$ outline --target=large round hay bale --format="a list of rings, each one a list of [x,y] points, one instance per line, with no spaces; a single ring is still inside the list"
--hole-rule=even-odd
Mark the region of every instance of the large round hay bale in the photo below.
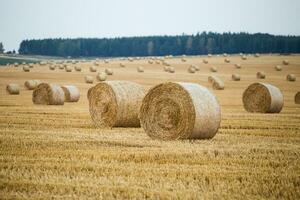
[[[27,82],[26,80],[24,84],[25,88],[27,88],[29,90],[33,90],[41,83],[40,80],[27,80]]]
[[[259,79],[265,79],[266,76],[264,72],[260,71],[261,72],[257,72],[256,77]]]
[[[295,98],[294,99],[296,104],[300,104],[300,91],[299,91],[295,94]]]
[[[218,72],[217,67],[213,66],[211,68],[210,66],[210,71],[213,72],[217,72],[217,70]]]
[[[232,80],[235,81],[240,81],[240,75],[238,74],[232,74]]]
[[[10,83],[12,84],[8,84],[6,87],[6,90],[8,94],[14,95],[18,95],[20,92],[20,88],[18,84],[16,84]]]
[[[139,112],[142,100],[145,94],[142,86],[138,84],[132,82],[126,81],[107,81],[98,84],[91,89],[88,93],[89,105],[89,109],[91,117],[95,124],[99,127],[140,127],[139,116]]]
[[[81,71],[81,67],[77,65],[75,67],[75,71]]]
[[[230,63],[230,59],[226,58],[224,60],[225,63]]]
[[[141,73],[144,72],[144,68],[142,66],[138,66],[140,67],[137,67],[137,72]]]
[[[289,65],[289,61],[288,60],[284,60],[282,61],[283,65]]]
[[[97,68],[94,64],[93,66],[90,66],[89,70],[90,68],[90,72],[97,72]]]
[[[206,139],[214,137],[220,125],[221,117],[220,107],[215,96],[206,88],[200,85],[192,83],[177,83],[170,82],[166,83],[163,83],[156,86],[149,91],[143,100],[140,113],[141,125],[145,131],[151,138],[156,139],[168,140],[177,139]]]
[[[23,66],[23,71],[26,72],[30,72],[30,69],[28,65],[24,65],[26,66]]]
[[[289,74],[286,76],[286,80],[289,81],[293,82],[296,81],[296,76],[293,74]]]
[[[65,102],[76,102],[78,101],[80,97],[80,93],[79,90],[76,86],[72,85],[64,85],[60,87],[63,89],[65,96]]]
[[[195,70],[194,66],[190,66],[188,69],[188,72],[191,73],[195,73],[196,72],[196,68]]]
[[[55,70],[56,66],[54,65],[49,65],[49,69],[51,70]]]
[[[241,64],[235,64],[235,68],[240,69],[241,68]]]
[[[72,72],[72,67],[68,65],[65,67],[65,71],[68,72]]]
[[[93,76],[86,75],[85,78],[85,82],[91,84],[92,84],[94,80]]]
[[[175,68],[171,66],[168,67],[168,72],[171,73],[175,73]]]
[[[65,96],[63,89],[58,85],[54,84],[40,83],[34,90],[32,95],[32,99],[34,104],[56,105],[62,105],[64,104]]]
[[[276,65],[275,68],[276,71],[282,71],[282,67],[280,65]]]
[[[106,74],[109,75],[113,75],[113,70],[108,68],[106,68],[105,71]]]
[[[281,91],[276,87],[270,84],[262,83],[253,83],[244,91],[243,96],[243,103],[245,110],[249,112],[270,113],[279,113],[281,110],[283,106],[283,95]]]
[[[103,72],[101,72],[97,74],[97,80],[100,81],[105,81],[107,78],[107,74]]]

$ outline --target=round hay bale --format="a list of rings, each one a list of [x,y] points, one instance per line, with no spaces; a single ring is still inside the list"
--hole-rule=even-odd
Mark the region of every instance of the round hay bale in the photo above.
[[[200,67],[196,65],[190,65],[197,71],[201,70],[200,69]]]
[[[284,60],[282,61],[283,65],[289,65],[289,61],[288,60]]]
[[[208,60],[204,59],[203,58],[203,63],[206,64],[208,64]]]
[[[167,72],[169,71],[169,67],[168,66],[164,66],[164,71]]]
[[[217,72],[218,71],[216,67],[215,66],[211,66],[213,67],[210,67],[210,71],[213,72]]]
[[[97,80],[100,81],[105,81],[107,78],[107,73],[101,72],[102,73],[98,73],[97,76]]]
[[[138,66],[140,67],[137,67],[137,72],[141,73],[144,72],[144,68],[142,66]]]
[[[81,67],[77,65],[75,67],[75,71],[81,71]]]
[[[97,72],[97,68],[94,64],[93,66],[90,66],[89,70],[90,68],[90,72]]]
[[[56,66],[54,65],[49,65],[49,69],[51,70],[55,70]]]
[[[262,72],[257,72],[256,77],[259,79],[265,79],[266,76],[264,72],[260,71]]]
[[[247,56],[246,55],[242,55],[244,56],[241,56],[242,61],[243,60],[247,60]]]
[[[140,85],[132,82],[126,81],[107,81],[98,84],[91,89],[90,89],[88,93],[89,107],[90,114],[93,121],[97,127],[140,127],[139,117],[139,113],[142,100],[145,95],[143,87]]]
[[[241,64],[235,64],[235,68],[240,69],[241,68]]]
[[[175,73],[175,68],[171,66],[168,67],[168,72],[171,73]]]
[[[34,66],[34,64],[33,63],[29,63],[28,67],[29,65],[29,68],[33,68]]]
[[[110,62],[106,59],[105,58],[104,63],[108,64],[106,63],[108,63]]]
[[[150,137],[154,139],[168,140],[181,139],[206,139],[213,138],[217,132],[221,121],[221,114],[220,107],[215,96],[206,88],[198,84],[190,83],[169,82],[167,83],[163,83],[156,86],[149,91],[143,100],[140,113],[141,122],[141,126]]]
[[[295,98],[294,99],[296,104],[300,104],[300,91],[299,91],[295,94]]]
[[[20,65],[18,63],[14,63],[14,67],[18,67]]]
[[[94,80],[93,76],[86,75],[85,78],[85,82],[91,84],[92,84]]]
[[[208,81],[209,83],[213,83],[215,79],[216,79],[218,78],[214,75],[210,75],[209,77],[208,75]]]
[[[40,80],[27,80],[27,82],[26,80],[24,84],[25,88],[27,88],[29,90],[33,90],[41,83]]]
[[[63,64],[59,64],[58,67],[59,69],[63,70],[65,68]]]
[[[113,70],[108,68],[106,68],[105,71],[106,74],[109,75],[113,75]]]
[[[227,53],[223,53],[223,57],[227,57],[228,56]]]
[[[41,83],[35,88],[32,94],[32,99],[34,104],[54,105],[62,105],[64,104],[65,96],[63,89],[58,85],[54,84]]]
[[[260,57],[260,55],[261,54],[258,53],[254,54],[254,57]]]
[[[212,54],[208,54],[209,59],[211,56],[212,58]]]
[[[6,90],[8,94],[14,95],[18,95],[20,92],[20,88],[18,84],[16,84],[10,83],[12,84],[8,84],[6,87]]]
[[[125,66],[125,64],[121,63],[120,62],[120,67],[124,68]]]
[[[65,67],[65,71],[68,72],[72,72],[72,67],[68,65]]]
[[[191,65],[188,69],[188,72],[191,73],[195,73],[196,71],[196,69],[192,66]]]
[[[293,74],[288,74],[286,78],[287,81],[291,81],[292,82],[296,81],[296,76]]]
[[[186,62],[186,59],[185,58],[181,58],[182,63],[183,62]]]
[[[24,65],[26,66],[23,66],[23,71],[26,72],[30,72],[30,69],[28,65]]]
[[[275,68],[276,71],[282,71],[282,67],[280,65],[276,65]]]
[[[235,81],[240,81],[240,75],[238,74],[232,74],[232,80]]]
[[[80,93],[79,90],[76,86],[72,85],[64,85],[60,87],[63,89],[65,96],[65,102],[76,102],[78,101],[80,97]]]
[[[156,59],[155,64],[159,64],[158,65],[161,63],[159,62],[161,61],[157,60]]]
[[[216,77],[212,82],[212,88],[216,90],[224,90],[225,86],[223,81],[218,77]]]
[[[253,83],[244,91],[243,96],[243,103],[245,110],[249,112],[270,113],[279,113],[281,110],[283,106],[283,96],[280,90],[276,87],[270,84],[262,83]]]
[[[153,61],[152,60],[148,60],[149,65],[150,64],[153,64]]]
[[[230,63],[230,59],[226,58],[224,59],[225,63]]]
[[[97,61],[95,62],[94,63],[95,66],[99,66],[99,64]]]

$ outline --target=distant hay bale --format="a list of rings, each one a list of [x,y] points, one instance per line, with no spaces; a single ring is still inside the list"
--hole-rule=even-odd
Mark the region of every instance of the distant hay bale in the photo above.
[[[76,86],[72,85],[64,85],[60,87],[63,89],[65,96],[65,102],[76,102],[78,101],[80,97],[80,93],[79,90]]]
[[[55,70],[56,66],[54,65],[49,65],[49,69],[51,70]]]
[[[128,57],[128,61],[131,62],[133,62],[133,58]]]
[[[296,81],[296,76],[293,74],[289,74],[286,76],[286,80],[289,81],[293,82]]]
[[[265,79],[266,76],[264,72],[260,71],[261,72],[257,72],[256,77],[259,79]]]
[[[200,69],[200,67],[196,65],[190,65],[190,67],[192,67],[197,71],[201,70]]]
[[[40,80],[27,80],[27,82],[26,80],[24,84],[25,88],[27,88],[29,90],[33,90],[41,83]]]
[[[99,64],[96,60],[94,63],[95,66],[99,66]]]
[[[39,63],[42,67],[43,66],[47,65],[47,62],[46,61],[42,61]]]
[[[217,72],[218,71],[216,67],[215,66],[211,66],[213,67],[210,67],[210,71],[213,72]]]
[[[227,57],[228,56],[227,53],[223,53],[223,57]]]
[[[196,72],[196,68],[195,70],[194,66],[190,66],[188,69],[188,72],[191,73],[195,73]]]
[[[241,64],[235,64],[235,68],[240,69],[241,68]]]
[[[97,74],[97,80],[100,81],[105,81],[107,78],[107,73],[101,72]]]
[[[18,84],[16,84],[10,83],[12,84],[8,84],[6,87],[6,90],[8,94],[14,95],[18,95],[20,92],[20,88]]]
[[[153,61],[152,60],[148,60],[149,65],[150,64],[153,64]]]
[[[93,77],[93,76],[86,75],[85,78],[85,82],[91,84],[92,84],[94,80]]]
[[[169,67],[168,66],[164,66],[164,68],[163,68],[165,72],[168,72],[169,71]]]
[[[110,62],[106,59],[105,58],[104,63],[108,64],[106,63],[108,63]]]
[[[240,75],[238,74],[232,74],[232,80],[235,81],[240,81]]]
[[[23,66],[23,71],[26,72],[30,72],[30,69],[28,65],[24,65],[26,66]]]
[[[208,60],[204,59],[203,58],[203,63],[206,64],[208,64]]]
[[[225,63],[230,63],[230,59],[226,58],[224,60]]]
[[[14,67],[18,67],[20,65],[18,63],[14,63]]]
[[[299,91],[295,94],[295,98],[294,99],[296,104],[300,104],[300,91]]]
[[[34,64],[32,63],[30,63],[28,64],[29,68],[33,68],[34,66]]]
[[[120,67],[124,68],[125,66],[125,64],[121,63],[120,62]]]
[[[145,95],[143,87],[140,85],[132,82],[126,81],[105,81],[107,82],[102,82],[93,87],[88,93],[89,107],[90,114],[93,121],[97,127],[105,128],[106,127],[140,127],[139,114],[140,108],[142,100]]]
[[[65,71],[68,72],[72,72],[72,67],[68,65],[65,67]]]
[[[142,66],[138,66],[140,67],[137,67],[137,72],[141,73],[144,72],[144,68]]]
[[[244,56],[241,56],[242,61],[243,60],[247,60],[247,56],[246,55],[242,55]]]
[[[106,68],[105,71],[106,74],[109,75],[113,75],[113,70],[108,68]]]
[[[54,105],[62,105],[64,104],[65,96],[63,89],[58,85],[54,84],[41,83],[35,88],[32,94],[32,99],[34,104]]]
[[[208,78],[208,82],[212,84],[212,88],[216,90],[224,90],[225,86],[223,81],[217,76],[213,75],[210,75]]]
[[[280,65],[276,65],[275,68],[276,71],[282,71],[282,67]]]
[[[261,54],[258,53],[254,54],[254,57],[260,57],[260,55]]]
[[[58,67],[59,69],[63,70],[65,68],[63,64],[59,64]]]
[[[159,62],[161,61],[157,60],[156,59],[155,64],[159,64],[158,65],[161,63]]]
[[[94,64],[93,66],[90,66],[89,70],[90,68],[90,72],[97,72],[97,68]]]
[[[77,65],[75,67],[75,71],[81,71],[81,67]]]
[[[175,73],[175,68],[171,66],[168,67],[168,72],[171,73]]]
[[[211,56],[212,58],[212,54],[208,54],[209,59]]]
[[[183,62],[186,62],[186,59],[185,58],[181,58],[182,63]]]
[[[289,65],[289,61],[288,60],[284,60],[282,61],[283,65]]]
[[[216,79],[218,78],[214,75],[210,75],[209,77],[208,75],[208,81],[209,83],[213,83],[215,79]]]
[[[249,112],[270,113],[279,113],[281,110],[283,106],[283,96],[281,91],[276,87],[270,84],[262,83],[253,83],[244,91],[243,96],[243,103],[245,110]]]
[[[171,65],[167,62],[163,62],[163,65],[165,66],[169,66]]]
[[[170,82],[166,82],[158,85],[152,88],[147,94],[143,100],[140,112],[140,116],[141,126],[150,137],[154,139],[168,140],[185,139],[208,139],[214,137],[220,127],[221,117],[220,107],[215,96],[206,88],[200,85],[194,83]]]

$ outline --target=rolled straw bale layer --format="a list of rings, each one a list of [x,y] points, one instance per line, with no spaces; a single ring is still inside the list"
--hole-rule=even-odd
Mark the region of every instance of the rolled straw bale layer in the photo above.
[[[266,76],[264,72],[257,72],[257,74],[256,75],[258,79],[265,79]]]
[[[163,83],[156,86],[149,91],[143,100],[140,113],[141,125],[145,131],[151,138],[156,139],[168,140],[177,139],[205,139],[214,137],[220,125],[221,117],[220,107],[214,95],[206,88],[200,85],[192,83],[169,82],[167,83]]]
[[[140,127],[139,117],[138,117],[141,104],[142,100],[145,95],[143,87],[140,85],[132,82],[126,81],[107,81],[98,84],[89,90],[88,94],[90,115],[96,126],[101,127]]]
[[[91,84],[92,84],[94,79],[93,78],[92,76],[86,75],[85,78],[85,82]]]
[[[64,104],[65,96],[63,89],[58,85],[54,84],[40,83],[37,87],[33,92],[32,97],[33,103],[36,104],[55,105],[62,105]]]
[[[76,102],[78,101],[80,97],[80,93],[78,88],[76,86],[72,85],[65,85],[61,87],[63,89],[65,96],[65,102]]]
[[[288,74],[286,78],[287,81],[291,81],[292,82],[296,81],[296,76],[293,74]]]
[[[276,87],[270,84],[262,83],[253,83],[244,91],[243,96],[243,102],[245,110],[249,112],[270,113],[279,113],[281,110],[283,106],[283,95],[281,91]]]
[[[295,102],[296,104],[300,104],[300,91],[298,91],[295,95]]]
[[[75,67],[75,71],[81,71],[81,67],[77,65]]]
[[[89,70],[90,68],[90,72],[97,72],[97,68],[94,64],[93,66],[90,66]]]
[[[65,67],[65,71],[68,72],[72,72],[72,67],[68,65]]]
[[[240,75],[238,74],[232,74],[232,80],[235,81],[240,81]]]
[[[276,65],[275,68],[276,71],[282,71],[282,67],[280,65]]]
[[[13,95],[18,95],[20,92],[20,88],[18,84],[15,84],[11,83],[13,84],[8,84],[6,88],[7,93]]]
[[[24,84],[25,88],[27,88],[29,90],[34,90],[41,82],[38,80],[27,80],[27,82],[26,80]]]
[[[24,65],[26,66],[23,66],[23,71],[26,72],[30,72],[30,69],[28,65]]]

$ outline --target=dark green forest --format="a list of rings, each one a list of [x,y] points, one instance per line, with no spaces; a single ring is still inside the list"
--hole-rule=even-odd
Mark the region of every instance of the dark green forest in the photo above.
[[[204,32],[193,35],[167,36],[128,37],[112,38],[97,38],[57,39],[23,40],[20,45],[19,53],[27,55],[28,54],[36,55],[84,57],[85,56],[110,57],[133,56],[152,56],[175,55],[193,55],[214,54],[227,53],[231,54],[236,53],[300,53],[300,36],[277,36],[268,34],[256,33],[258,34],[240,33],[222,33]]]

